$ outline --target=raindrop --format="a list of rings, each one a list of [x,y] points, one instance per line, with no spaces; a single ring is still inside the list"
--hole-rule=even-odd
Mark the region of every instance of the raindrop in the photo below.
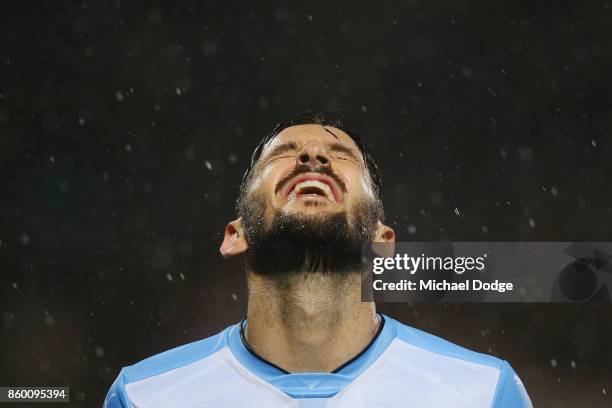
[[[55,319],[51,316],[47,310],[44,310],[45,318],[44,316],[44,321],[46,325],[50,327],[55,325]]]
[[[100,358],[103,358],[105,353],[103,348],[100,346],[95,346],[94,351],[95,355]]]

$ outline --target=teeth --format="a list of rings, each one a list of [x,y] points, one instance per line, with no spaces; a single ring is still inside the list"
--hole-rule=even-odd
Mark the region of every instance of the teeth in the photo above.
[[[294,198],[304,189],[309,187],[313,187],[317,188],[323,192],[324,192],[326,196],[330,201],[335,202],[335,198],[331,189],[329,185],[320,181],[316,180],[307,180],[296,184],[296,185],[290,195],[290,198]]]

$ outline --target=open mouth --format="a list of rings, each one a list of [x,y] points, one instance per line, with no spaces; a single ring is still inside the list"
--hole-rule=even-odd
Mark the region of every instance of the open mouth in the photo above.
[[[338,189],[333,182],[326,176],[318,174],[316,175],[309,175],[305,174],[296,178],[289,186],[286,194],[286,198],[290,200],[301,197],[320,197],[328,200],[334,203],[340,202],[341,198]]]

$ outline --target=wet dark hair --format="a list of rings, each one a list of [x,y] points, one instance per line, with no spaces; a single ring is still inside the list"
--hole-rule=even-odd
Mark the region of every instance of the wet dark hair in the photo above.
[[[323,113],[307,112],[278,123],[275,128],[260,141],[253,151],[249,165],[243,177],[236,209],[240,216],[242,210],[241,205],[249,182],[253,172],[262,154],[264,147],[282,131],[287,128],[298,125],[311,124],[334,127],[341,130],[349,136],[354,142],[362,154],[363,159],[371,179],[377,201],[380,201],[380,196],[382,184],[381,174],[376,161],[371,150],[364,144],[361,138],[357,133],[346,127],[341,118],[337,115],[330,113]]]

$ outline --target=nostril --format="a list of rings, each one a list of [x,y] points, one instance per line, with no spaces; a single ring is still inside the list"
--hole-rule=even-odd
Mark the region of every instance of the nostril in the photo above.
[[[304,153],[305,154],[299,155],[298,159],[300,163],[307,163],[309,160],[309,158],[308,154]]]
[[[322,156],[318,156],[317,158],[320,163],[324,165],[328,163],[328,159],[326,157]]]

